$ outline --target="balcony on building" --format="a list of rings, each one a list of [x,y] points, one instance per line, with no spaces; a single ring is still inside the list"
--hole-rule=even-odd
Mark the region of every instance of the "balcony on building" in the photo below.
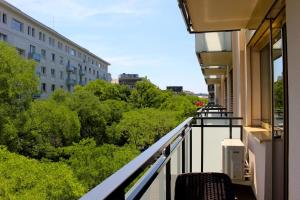
[[[67,63],[66,70],[66,71],[70,73],[74,73],[75,72],[75,68],[77,68],[69,63]]]
[[[36,61],[39,62],[41,61],[41,54],[35,52],[31,52],[28,54],[28,58]]]
[[[67,78],[66,81],[68,86],[74,86],[77,82],[75,79],[71,78]]]
[[[83,76],[87,73],[81,68],[80,68],[79,73],[80,76]]]

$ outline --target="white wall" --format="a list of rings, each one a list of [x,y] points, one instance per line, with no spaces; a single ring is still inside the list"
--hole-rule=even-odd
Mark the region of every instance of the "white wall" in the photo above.
[[[299,114],[300,112],[300,69],[299,62],[300,54],[299,50],[300,44],[300,28],[299,24],[300,14],[300,0],[286,0],[286,9],[287,33],[288,73],[289,95],[289,155],[289,199],[300,199],[300,155],[299,157],[300,149],[300,144],[299,146],[300,138]]]

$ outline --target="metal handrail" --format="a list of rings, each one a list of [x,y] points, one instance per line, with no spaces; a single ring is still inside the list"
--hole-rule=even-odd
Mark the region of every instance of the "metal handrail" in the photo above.
[[[188,118],[174,129],[164,136],[133,160],[120,169],[100,184],[94,188],[82,197],[81,196],[81,200],[90,200],[114,198],[123,199],[125,198],[125,188],[147,167],[154,162],[159,159],[161,160],[161,156],[165,156],[169,158],[171,154],[171,143],[183,134],[187,128],[190,128],[193,118]],[[167,160],[165,158],[164,164]]]

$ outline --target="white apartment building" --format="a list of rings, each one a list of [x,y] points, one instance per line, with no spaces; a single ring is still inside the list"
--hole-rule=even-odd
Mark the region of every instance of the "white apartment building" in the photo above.
[[[97,56],[86,49],[68,39],[54,30],[34,19],[20,10],[3,0],[0,0],[0,40],[5,41],[14,46],[22,56],[34,60],[38,63],[36,69],[36,73],[40,78],[40,85],[41,97],[46,97],[59,87],[72,92],[76,84],[84,85],[93,80],[100,79],[111,82],[111,76],[108,72],[108,66],[111,64]]]

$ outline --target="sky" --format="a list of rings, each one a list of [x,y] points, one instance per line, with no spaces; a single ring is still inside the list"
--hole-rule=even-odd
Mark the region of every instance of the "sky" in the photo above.
[[[117,78],[120,73],[136,73],[147,78],[162,89],[169,85],[182,86],[184,90],[207,93],[207,87],[203,77],[201,71],[195,52],[195,40],[193,34],[189,34],[184,23],[178,4],[178,0],[49,0],[6,0],[10,3],[37,20],[52,28],[63,35],[94,53],[110,63],[109,70],[113,79]]]

